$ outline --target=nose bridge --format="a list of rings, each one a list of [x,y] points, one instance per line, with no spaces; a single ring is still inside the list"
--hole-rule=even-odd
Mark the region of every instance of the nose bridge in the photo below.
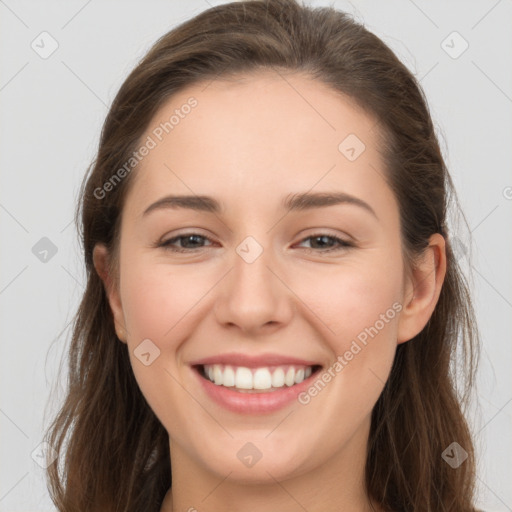
[[[216,313],[219,322],[234,324],[244,330],[253,330],[271,323],[275,324],[288,321],[291,313],[290,298],[285,287],[274,274],[279,272],[276,257],[272,253],[272,245],[267,237],[248,236],[236,246],[232,261],[233,267],[222,287],[220,296],[217,301]]]
[[[271,311],[277,298],[278,292],[273,281],[273,276],[268,267],[272,267],[275,258],[272,254],[272,249],[267,237],[264,241],[260,235],[261,244],[254,236],[248,236],[235,248],[236,256],[234,259],[234,270],[232,278],[232,295],[237,297],[241,306],[252,309],[255,314],[258,309],[261,313],[266,310]]]

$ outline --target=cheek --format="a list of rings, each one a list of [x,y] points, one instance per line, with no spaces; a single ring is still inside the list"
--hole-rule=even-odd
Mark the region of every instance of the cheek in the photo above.
[[[402,273],[400,259],[395,259],[396,264],[390,264],[391,259],[386,258],[379,261],[377,257],[372,263],[358,261],[338,269],[329,275],[311,275],[310,287],[302,286],[301,293],[308,305],[318,316],[316,324],[323,334],[323,341],[331,356],[331,364],[323,374],[322,381],[327,389],[326,394],[333,394],[340,410],[351,411],[351,415],[356,423],[368,414],[378,398],[389,375],[396,349],[398,319],[402,307],[401,302]],[[316,387],[323,390],[323,383]],[[318,392],[313,390],[313,396]],[[304,402],[309,401],[306,396]]]
[[[142,392],[150,406],[163,424],[172,431],[181,432],[180,425],[186,424],[188,420],[181,413],[190,407],[190,397],[178,382],[183,380],[179,361],[181,345],[190,333],[191,326],[198,319],[194,317],[198,303],[211,286],[205,276],[201,276],[189,266],[173,266],[148,261],[141,257],[127,257],[122,268],[121,296],[128,332],[128,345],[131,363],[135,377]],[[152,341],[143,352],[150,352],[150,364],[146,365],[139,359],[141,342],[148,339]],[[172,415],[169,404],[174,404]]]
[[[395,264],[389,264],[390,258],[370,258],[354,260],[326,272],[313,271],[309,274],[305,273],[296,278],[292,286],[312,311],[317,314],[322,331],[336,353],[341,353],[348,349],[351,341],[359,335],[363,338],[366,331],[377,324],[377,329],[382,332],[382,338],[391,336],[398,317],[396,313],[397,305],[401,299],[402,275],[400,260]]]
[[[182,321],[186,323],[187,315],[207,293],[209,288],[207,275],[201,275],[201,271],[191,270],[191,266],[172,266],[155,263],[145,263],[142,257],[139,261],[127,261],[121,288],[122,300],[128,330],[134,342],[138,339],[150,338],[159,343],[175,337],[173,330],[180,328]]]

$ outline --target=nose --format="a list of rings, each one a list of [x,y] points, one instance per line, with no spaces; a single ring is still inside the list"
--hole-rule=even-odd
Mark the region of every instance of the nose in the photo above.
[[[286,285],[286,277],[284,272],[272,256],[270,249],[265,248],[259,256],[253,261],[245,257],[242,251],[234,255],[232,269],[220,283],[219,294],[215,302],[215,314],[218,322],[225,327],[237,328],[246,334],[256,335],[271,332],[280,328],[290,322],[294,311],[293,294]]]

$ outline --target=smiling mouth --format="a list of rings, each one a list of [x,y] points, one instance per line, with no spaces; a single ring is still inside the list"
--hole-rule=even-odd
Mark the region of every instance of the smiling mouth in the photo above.
[[[319,365],[306,366],[296,365],[283,365],[252,368],[231,365],[217,364],[211,364],[209,365],[196,365],[192,367],[200,374],[200,376],[218,386],[220,386],[243,393],[262,393],[273,392],[292,387],[299,384],[317,374],[323,368]]]

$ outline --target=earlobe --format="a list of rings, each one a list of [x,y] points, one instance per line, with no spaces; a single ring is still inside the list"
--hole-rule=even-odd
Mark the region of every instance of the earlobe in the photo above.
[[[104,285],[105,290],[113,316],[117,336],[121,341],[126,342],[126,330],[124,317],[119,292],[110,274],[108,268],[109,254],[107,249],[104,244],[96,244],[93,250],[93,261],[95,269],[102,281]]]
[[[441,234],[437,233],[430,237],[429,244],[422,256],[411,270],[407,285],[408,292],[404,294],[404,305],[399,319],[397,344],[403,343],[415,337],[426,325],[433,313],[440,295],[446,272],[446,264],[445,241]]]

